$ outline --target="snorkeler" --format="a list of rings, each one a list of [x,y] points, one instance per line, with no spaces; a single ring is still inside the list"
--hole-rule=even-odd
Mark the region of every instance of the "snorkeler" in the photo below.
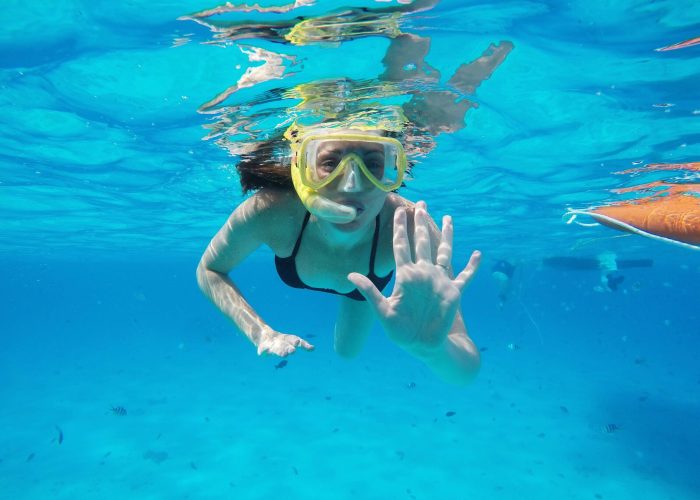
[[[276,271],[288,286],[339,295],[340,307],[335,326],[334,347],[339,355],[351,358],[360,352],[376,318],[389,337],[401,348],[422,361],[448,382],[467,383],[477,374],[480,363],[479,352],[467,333],[460,309],[461,294],[478,268],[481,253],[475,251],[462,271],[453,274],[451,262],[453,229],[450,216],[443,217],[441,231],[429,215],[425,202],[412,203],[395,192],[401,187],[411,159],[433,148],[435,135],[462,129],[466,112],[477,105],[466,98],[500,65],[514,46],[508,41],[493,44],[477,59],[458,67],[445,89],[438,88],[439,73],[423,60],[429,48],[429,40],[400,31],[401,15],[433,7],[435,0],[421,0],[401,8],[340,10],[330,17],[302,18],[276,26],[245,22],[218,27],[208,22],[218,39],[237,40],[255,35],[271,41],[296,45],[315,43],[339,43],[367,36],[382,36],[392,40],[383,62],[386,72],[376,81],[355,81],[343,78],[304,83],[286,93],[298,101],[290,115],[308,110],[324,117],[321,123],[309,126],[296,121],[283,133],[267,134],[250,147],[240,143],[240,134],[249,135],[250,118],[227,113],[216,128],[220,143],[241,159],[236,166],[244,193],[255,193],[237,207],[210,243],[197,268],[198,286],[256,347],[258,354],[290,355],[298,349],[312,350],[314,346],[299,336],[278,331],[263,320],[227,275],[262,244],[274,251]],[[246,72],[239,81],[199,109],[213,114],[232,93],[251,84],[282,77],[294,58],[256,52],[251,55],[268,63]],[[377,106],[378,98],[410,95],[402,105]],[[395,274],[395,285],[387,298],[381,293]]]
[[[255,311],[228,276],[229,272],[262,244],[273,249],[278,274],[289,286],[336,294],[340,299],[340,310],[336,321],[334,343],[336,352],[345,357],[356,356],[363,346],[376,317],[391,340],[407,352],[421,360],[447,381],[465,383],[476,375],[480,363],[478,350],[467,334],[460,310],[461,293],[472,278],[479,264],[480,253],[474,252],[465,268],[455,275],[452,270],[452,222],[449,216],[443,217],[441,232],[428,213],[425,202],[413,203],[393,192],[401,186],[407,163],[402,143],[379,130],[357,128],[345,129],[322,125],[304,129],[294,126],[286,133],[291,151],[291,168],[277,170],[289,173],[291,190],[273,186],[276,180],[261,188],[237,207],[209,245],[198,266],[197,277],[201,289],[256,347],[258,352],[286,356],[300,348],[310,351],[314,346],[297,335],[283,333],[268,325]],[[390,296],[384,297],[381,292],[391,279],[395,269],[395,284]]]

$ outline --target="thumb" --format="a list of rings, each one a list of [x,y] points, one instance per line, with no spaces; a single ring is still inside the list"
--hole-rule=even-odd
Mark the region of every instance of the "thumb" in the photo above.
[[[386,299],[368,277],[361,274],[352,272],[347,276],[348,280],[353,283],[375,312],[375,314],[380,315],[383,304]]]

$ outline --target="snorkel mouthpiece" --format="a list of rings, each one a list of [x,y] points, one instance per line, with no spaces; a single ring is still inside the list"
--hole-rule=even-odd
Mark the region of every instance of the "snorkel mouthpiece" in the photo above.
[[[354,220],[357,212],[354,207],[340,204],[322,196],[302,183],[299,168],[293,163],[291,172],[293,184],[298,196],[305,207],[313,215],[333,223],[341,224],[348,223]]]

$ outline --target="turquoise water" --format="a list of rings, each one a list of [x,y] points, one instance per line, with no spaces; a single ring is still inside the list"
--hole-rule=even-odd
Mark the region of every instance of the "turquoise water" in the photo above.
[[[242,197],[227,136],[242,142],[282,123],[304,83],[341,78],[377,83],[389,38],[372,36],[332,43],[293,45],[256,37],[225,43],[205,26],[181,17],[217,5],[202,1],[115,2],[55,0],[46,5],[3,4],[0,40],[0,252],[0,336],[0,498],[346,498],[691,499],[700,496],[699,312],[700,253],[600,227],[567,224],[566,209],[590,207],[626,198],[612,190],[655,182],[698,183],[697,170],[686,168],[619,173],[646,165],[700,162],[700,45],[662,52],[653,50],[700,36],[700,8],[695,1],[441,2],[432,9],[404,17],[401,31],[431,39],[426,62],[441,73],[440,80],[410,91],[442,89],[459,65],[477,58],[492,43],[509,40],[515,47],[500,67],[468,99],[474,103],[461,130],[437,136],[435,148],[420,160],[402,194],[412,200],[425,199],[434,218],[451,213],[455,224],[455,266],[462,266],[474,247],[484,254],[483,267],[462,298],[469,333],[483,352],[479,378],[466,388],[446,386],[426,368],[390,343],[378,327],[360,357],[346,362],[332,352],[335,297],[286,288],[275,275],[269,250],[260,250],[231,275],[262,316],[279,330],[312,338],[317,350],[294,355],[282,370],[274,358],[262,358],[200,294],[193,273],[204,247]],[[653,259],[653,266],[621,270],[624,280],[615,292],[603,287],[600,271],[552,268],[543,263],[550,257],[594,258],[607,251],[622,259]],[[233,93],[211,114],[197,111],[257,65],[240,47],[287,55],[280,76]],[[332,1],[283,13],[228,14],[221,18],[261,22],[322,14],[337,8]],[[505,258],[517,265],[510,293],[501,308],[492,265]],[[212,136],[232,119],[250,119],[255,126]],[[387,7],[397,2],[344,2],[348,6]]]

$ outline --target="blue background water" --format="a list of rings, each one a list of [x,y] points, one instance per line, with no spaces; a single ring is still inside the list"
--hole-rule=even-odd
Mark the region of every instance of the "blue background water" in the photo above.
[[[239,78],[249,63],[237,48],[203,44],[210,34],[177,17],[213,5],[205,2],[83,2],[69,0],[25,6],[13,1],[3,6],[0,40],[0,211],[0,335],[0,496],[7,498],[264,498],[282,495],[294,498],[698,498],[700,446],[698,385],[700,254],[634,236],[564,224],[564,211],[615,199],[612,189],[672,176],[615,175],[637,163],[698,161],[700,153],[699,47],[660,53],[653,49],[700,35],[700,9],[696,2],[443,2],[408,27],[433,39],[428,61],[447,75],[497,40],[512,40],[516,48],[491,79],[481,86],[464,130],[438,139],[438,147],[418,168],[403,195],[426,200],[436,220],[445,212],[456,218],[455,266],[463,265],[473,247],[484,252],[484,267],[464,296],[463,307],[470,333],[483,352],[480,378],[468,388],[451,388],[388,342],[378,328],[358,360],[342,361],[332,352],[333,297],[285,288],[273,273],[269,250],[254,255],[232,275],[264,318],[281,330],[315,338],[316,352],[296,354],[284,369],[274,369],[276,359],[262,358],[198,292],[193,273],[204,246],[242,197],[229,156],[203,137],[206,120],[196,109]],[[306,57],[303,78],[377,76],[388,40],[368,38],[333,46],[281,49]],[[541,266],[542,258],[558,255],[589,257],[608,250],[623,258],[654,258],[654,268],[628,270],[618,292],[600,292],[597,271],[558,271]],[[519,265],[512,294],[501,310],[490,267],[497,258],[510,258]],[[128,409],[125,418],[110,413],[114,405]],[[189,34],[190,42],[173,48],[174,39]],[[327,62],[340,57],[349,62],[340,68]],[[603,432],[608,423],[621,427],[614,433]]]

